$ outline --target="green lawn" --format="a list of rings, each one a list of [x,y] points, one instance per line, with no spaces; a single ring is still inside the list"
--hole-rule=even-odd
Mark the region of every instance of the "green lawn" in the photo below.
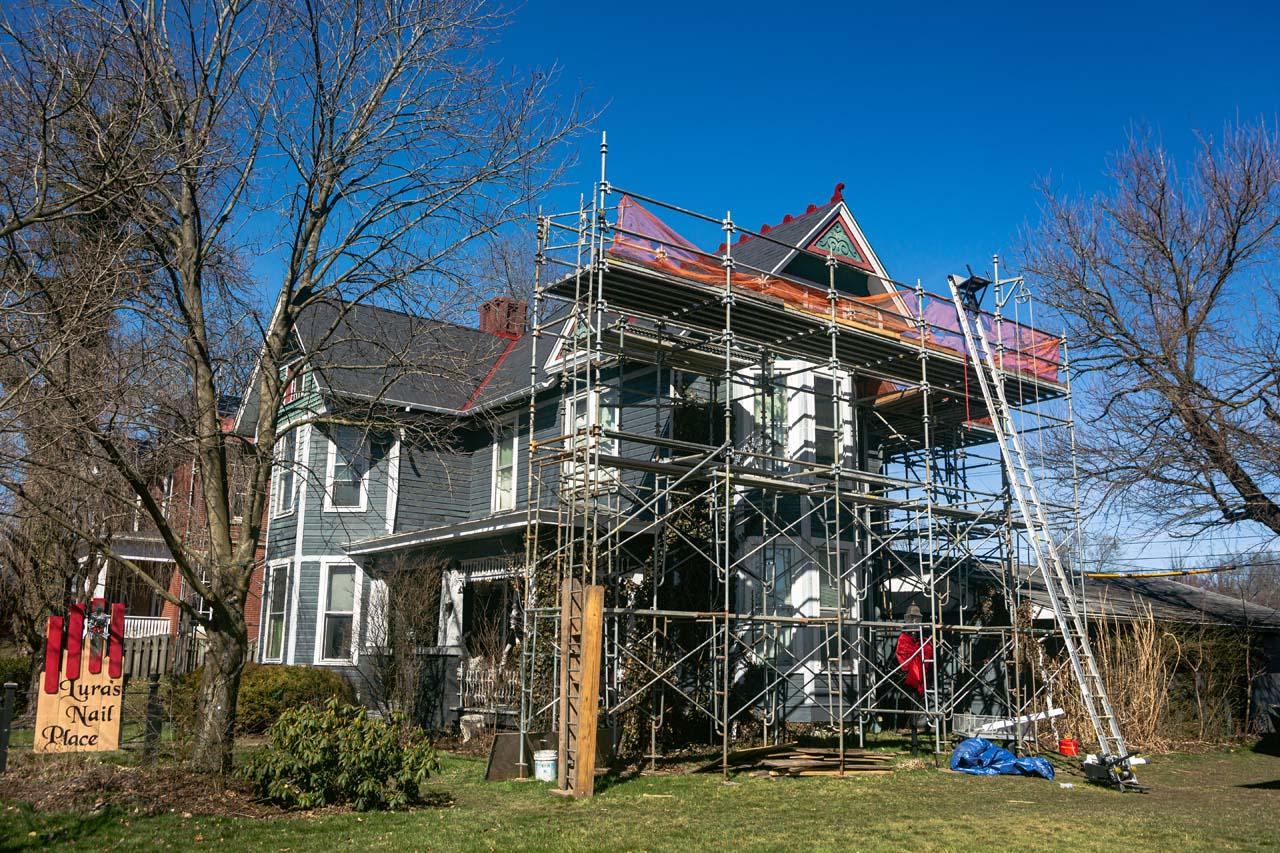
[[[21,806],[0,805],[0,848],[154,849],[216,846],[223,850],[333,850],[354,845],[362,850],[465,849],[569,849],[644,850],[704,848],[901,850],[906,849],[1049,848],[1113,850],[1262,849],[1280,846],[1280,759],[1241,750],[1204,755],[1163,757],[1142,774],[1152,794],[1123,794],[1086,785],[1071,771],[1061,772],[1056,782],[1022,778],[979,778],[919,768],[881,777],[780,779],[741,777],[726,786],[717,775],[670,775],[603,781],[594,800],[576,801],[560,798],[538,783],[483,783],[481,762],[450,758],[431,791],[451,798],[451,804],[404,813],[304,816],[267,820],[170,816],[140,817],[112,809],[92,815],[37,814]]]

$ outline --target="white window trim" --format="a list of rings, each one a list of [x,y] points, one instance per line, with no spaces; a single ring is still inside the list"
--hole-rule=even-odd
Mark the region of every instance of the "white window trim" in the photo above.
[[[274,519],[288,517],[296,512],[299,499],[300,473],[297,467],[297,463],[302,442],[301,430],[296,428],[287,428],[284,433],[277,435],[277,450],[272,472],[270,501],[271,505],[270,517]],[[280,477],[285,461],[279,454],[279,444],[287,433],[292,433],[294,445],[293,450],[293,459],[288,461],[293,477],[293,483],[291,491],[291,500],[288,509],[281,509],[281,491],[279,487]]]
[[[368,505],[370,476],[373,466],[371,436],[366,432],[362,440],[367,454],[367,466],[360,483],[360,499],[358,505],[348,506],[335,506],[332,501],[337,452],[337,444],[333,436],[327,436],[328,450],[325,481],[323,511],[343,513],[362,513],[367,511]]]
[[[804,420],[804,412],[798,411],[800,397],[804,396],[803,391],[795,386],[792,371],[792,362],[779,360],[773,369],[773,387],[782,395],[782,441],[777,454],[792,460],[804,443],[804,430],[799,428]],[[736,435],[737,441],[745,441],[764,429],[755,406],[760,400],[760,370],[753,370],[747,380],[737,380],[733,389],[736,400],[745,401],[737,404],[743,416],[739,420],[740,425]]]
[[[491,447],[490,488],[490,514],[502,512],[514,511],[518,504],[519,472],[519,454],[520,442],[518,424],[512,424],[512,431],[509,435],[496,439]],[[498,509],[498,473],[499,445],[509,439],[512,443],[512,460],[511,507]]]
[[[318,665],[349,665],[359,662],[359,626],[363,580],[363,572],[360,566],[348,557],[324,557],[320,559],[320,585],[317,597],[317,616],[315,628],[315,638],[314,659]],[[351,649],[347,658],[323,658],[325,619],[328,608],[328,584],[329,574],[333,566],[349,566],[354,569],[353,584],[353,598],[351,615],[352,623]]]
[[[606,409],[612,412],[613,429],[619,429],[620,408],[616,401],[608,402],[597,387],[564,397],[561,407],[561,431],[567,438],[569,448],[573,447],[577,439],[573,422],[579,401],[586,401],[588,407],[588,434],[585,439],[589,448],[593,439],[589,436],[591,428],[599,425],[596,421],[603,420],[600,416]],[[593,489],[614,487],[620,478],[620,470],[611,466],[595,466],[596,480],[589,487]],[[596,449],[603,455],[620,455],[620,439],[600,436]],[[562,463],[562,477],[575,478],[579,485],[583,485],[583,472],[577,468],[577,463],[572,456]]]
[[[296,626],[300,615],[300,591],[304,560],[309,560],[314,558],[304,557],[305,527],[307,512],[307,490],[305,481],[302,481],[298,497],[298,514],[294,529],[293,571],[298,581],[292,584],[290,607],[290,615],[286,617],[290,624]],[[311,449],[312,425],[305,424],[299,428],[299,447],[303,459],[311,459]],[[288,664],[297,663],[297,631],[294,627],[288,632]]]
[[[369,614],[371,621],[370,625],[360,627],[365,628],[363,641],[359,643],[361,652],[366,654],[379,653],[386,650],[388,638],[389,589],[385,580],[369,578]],[[356,628],[353,624],[353,645],[357,643]],[[376,614],[382,621],[378,624],[373,624],[372,619]],[[361,609],[357,600],[357,608]],[[373,635],[376,629],[377,635]]]
[[[607,410],[613,413],[613,429],[618,429],[620,413],[617,401],[606,401],[604,396],[597,387],[565,397],[561,412],[563,431],[572,441],[574,430],[572,413],[576,413],[577,401],[586,400],[589,408],[588,429],[600,425],[596,422],[603,419],[598,416]],[[600,436],[600,452],[609,455],[616,455],[619,451],[619,439]]]
[[[288,638],[290,626],[289,616],[292,593],[291,586],[296,586],[296,580],[292,585],[293,575],[290,558],[277,558],[266,562],[259,635],[262,652],[262,663],[283,663],[288,655]],[[274,595],[274,582],[275,570],[285,567],[285,584],[286,598],[283,604],[281,627],[282,634],[279,657],[268,657],[268,650],[270,646],[271,614],[271,600]]]
[[[403,428],[396,431],[394,441],[388,455],[387,462],[388,470],[385,520],[385,530],[389,534],[394,532],[396,517],[398,509],[400,462],[401,446],[403,438]]]

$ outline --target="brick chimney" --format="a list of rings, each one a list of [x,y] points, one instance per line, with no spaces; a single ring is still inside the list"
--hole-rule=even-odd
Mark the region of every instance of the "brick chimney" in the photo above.
[[[481,332],[516,340],[525,333],[527,320],[527,303],[523,300],[500,295],[485,302],[479,308]]]

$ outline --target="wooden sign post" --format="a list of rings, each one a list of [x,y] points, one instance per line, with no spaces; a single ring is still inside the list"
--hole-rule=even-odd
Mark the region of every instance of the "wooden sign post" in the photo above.
[[[124,608],[122,604],[112,605],[109,618],[102,599],[95,599],[86,630],[84,605],[73,605],[67,617],[65,645],[63,641],[63,617],[49,618],[44,680],[37,707],[34,752],[112,751],[119,748],[124,690],[122,666]],[[104,648],[108,665],[103,667]]]

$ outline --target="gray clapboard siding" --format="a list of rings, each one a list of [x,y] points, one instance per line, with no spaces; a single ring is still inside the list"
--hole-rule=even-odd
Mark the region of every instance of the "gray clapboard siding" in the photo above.
[[[363,511],[337,511],[324,509],[324,487],[331,442],[325,428],[315,428],[312,433],[309,460],[311,474],[308,478],[306,520],[303,527],[303,554],[308,555],[341,554],[343,544],[387,533],[386,517],[391,441],[388,436],[376,435],[371,437],[371,456],[367,484],[367,500]]]
[[[320,591],[320,580],[321,564],[318,558],[304,557],[298,572],[298,620],[294,630],[296,634],[294,664],[309,664],[315,662],[316,617]]]
[[[471,475],[467,457],[458,452],[427,449],[405,445],[401,452],[395,532],[406,532],[466,519],[471,486]]]

